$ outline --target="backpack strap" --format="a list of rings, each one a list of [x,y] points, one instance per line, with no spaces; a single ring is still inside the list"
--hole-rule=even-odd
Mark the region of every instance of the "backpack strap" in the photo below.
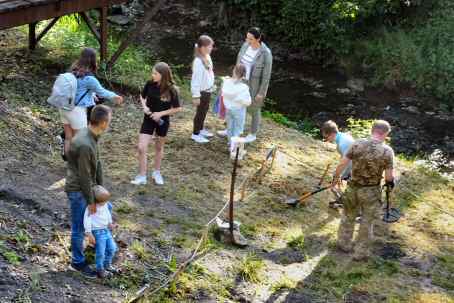
[[[88,94],[89,90],[87,88],[87,90],[79,99],[75,104],[74,106],[78,106],[78,105],[84,97]]]

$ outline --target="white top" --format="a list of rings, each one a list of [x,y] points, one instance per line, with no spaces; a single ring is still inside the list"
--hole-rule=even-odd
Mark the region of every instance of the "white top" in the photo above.
[[[225,78],[223,83],[222,90],[223,101],[226,109],[239,109],[247,107],[251,104],[251,97],[248,85],[238,80],[231,78]]]
[[[208,69],[200,58],[196,57],[193,62],[192,72],[191,87],[192,98],[199,98],[202,91],[211,91],[214,86],[214,80],[215,80],[212,61],[210,56],[208,59],[211,67]]]
[[[84,215],[84,223],[85,233],[91,233],[92,231],[93,230],[104,229],[108,228],[108,225],[112,223],[112,217],[110,212],[108,208],[108,203],[110,202],[106,202],[105,204],[101,206],[97,205],[96,213],[89,215],[89,211],[87,206]]]
[[[246,74],[245,78],[248,80],[249,80],[251,72],[252,66],[258,53],[260,49],[261,48],[255,49],[253,49],[250,45],[247,50],[241,59],[241,63],[244,65],[245,65],[246,70]]]

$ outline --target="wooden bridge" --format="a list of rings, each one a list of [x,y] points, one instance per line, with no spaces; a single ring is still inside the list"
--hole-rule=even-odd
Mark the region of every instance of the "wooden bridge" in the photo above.
[[[29,24],[29,48],[33,50],[39,42],[58,20],[61,16],[78,13],[81,16],[99,42],[100,46],[101,61],[107,61],[107,48],[108,28],[107,15],[109,6],[125,2],[128,0],[0,0],[0,30]],[[99,10],[99,28],[86,12],[93,9]],[[37,33],[37,24],[42,21],[52,19],[40,33]]]

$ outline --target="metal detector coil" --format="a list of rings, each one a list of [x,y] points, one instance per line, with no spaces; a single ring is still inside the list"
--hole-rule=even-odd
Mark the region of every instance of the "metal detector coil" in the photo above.
[[[401,213],[399,209],[390,207],[390,196],[391,190],[388,185],[387,187],[386,185],[386,205],[382,220],[387,223],[393,223],[398,222],[401,216]]]

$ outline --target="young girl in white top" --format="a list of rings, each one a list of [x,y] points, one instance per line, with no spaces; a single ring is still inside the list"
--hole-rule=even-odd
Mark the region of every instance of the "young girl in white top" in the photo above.
[[[214,42],[209,36],[201,35],[195,45],[195,57],[193,63],[192,70],[191,89],[193,104],[197,107],[196,114],[194,118],[194,124],[193,133],[191,138],[198,143],[205,143],[209,142],[208,138],[214,135],[204,129],[204,124],[207,113],[208,112],[212,93],[214,89],[214,80],[213,63],[210,56]]]
[[[233,74],[231,78],[225,78],[222,88],[222,94],[224,103],[226,110],[227,134],[230,142],[232,137],[238,137],[243,133],[246,117],[246,109],[251,103],[251,97],[248,85],[243,82],[246,74],[246,67],[240,63],[235,66],[233,70]]]

